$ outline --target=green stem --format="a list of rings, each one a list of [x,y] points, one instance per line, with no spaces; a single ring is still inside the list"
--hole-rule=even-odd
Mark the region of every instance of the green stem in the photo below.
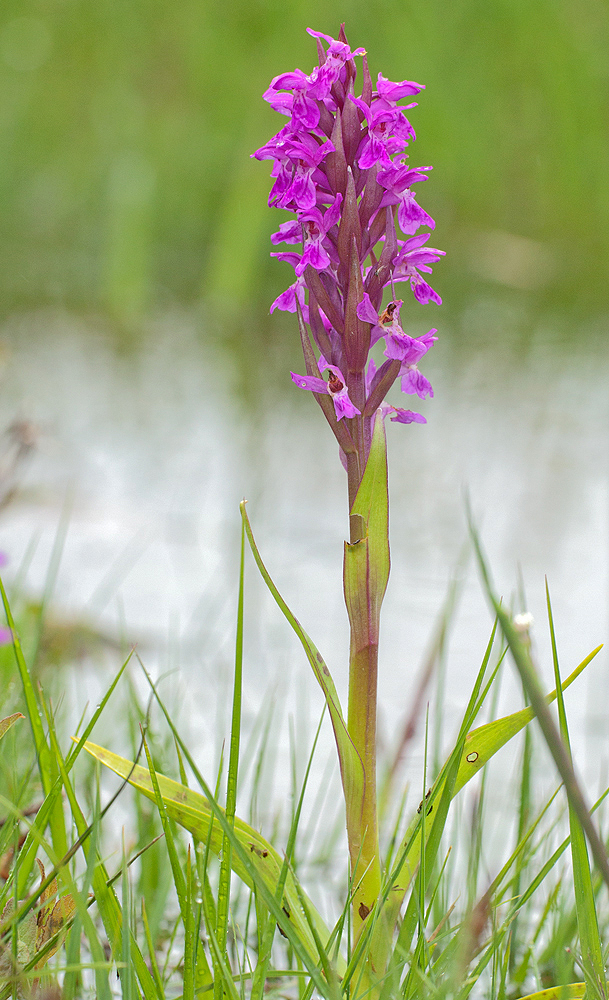
[[[362,471],[359,452],[354,452],[346,454],[347,462],[348,496],[349,502],[349,510],[352,510],[356,495],[361,481]],[[365,531],[363,518],[358,514],[350,514],[350,542],[353,544],[363,537]]]
[[[376,732],[378,653],[380,610],[389,572],[386,449],[382,420],[376,429],[374,453],[370,451],[370,464],[364,448],[364,419],[356,417],[358,453],[348,463],[351,541],[345,546],[345,596],[351,629],[348,709],[347,726],[350,737],[363,765],[363,784],[347,802],[347,827],[351,866],[352,890],[352,921],[354,941],[358,940],[381,892],[381,871],[378,834],[376,776]],[[369,986],[375,974],[367,959],[362,959],[362,973]]]
[[[348,834],[352,879],[354,940],[358,938],[365,922],[379,895],[381,886],[381,874],[379,854],[376,785],[376,723],[378,643],[373,643],[357,649],[352,628],[349,684],[348,731],[361,758],[364,766],[364,786],[359,810],[355,811],[356,823],[349,823]]]

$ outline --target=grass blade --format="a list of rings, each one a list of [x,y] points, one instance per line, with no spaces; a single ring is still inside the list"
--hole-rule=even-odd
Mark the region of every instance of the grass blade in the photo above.
[[[299,639],[327,702],[336,741],[345,798],[346,802],[361,801],[364,779],[364,772],[361,759],[349,735],[336,689],[329,670],[321,655],[279,593],[263,563],[254,539],[243,500],[240,506],[246,533],[254,559],[265,582],[273,597]]]
[[[609,888],[609,860],[604,846],[593,823],[578,781],[568,752],[550,713],[541,689],[537,674],[526,645],[522,640],[510,617],[503,608],[495,594],[479,539],[469,513],[470,529],[486,593],[499,621],[533,710],[538,720],[545,740],[565,786],[566,793],[589,842],[595,862],[605,883]]]
[[[589,1000],[595,996],[602,1000],[607,996],[607,986],[590,867],[585,835],[573,805],[569,800],[569,822],[570,828],[574,891],[583,968],[588,991]],[[548,584],[546,579],[546,596],[556,687],[558,694],[557,700],[560,730],[566,750],[570,757],[570,744],[565,706],[561,684],[556,639]]]
[[[238,600],[233,698],[227,783],[226,814],[226,821],[233,826],[235,818],[239,761],[241,722],[242,693],[243,642],[244,582],[245,526],[242,520],[240,559],[239,589]],[[229,964],[228,955],[226,951],[230,894],[231,868],[231,842],[225,834],[223,842],[218,891],[217,914],[217,937],[218,945],[225,957],[225,963]],[[222,1000],[222,984],[217,976],[214,985],[214,1000]]]

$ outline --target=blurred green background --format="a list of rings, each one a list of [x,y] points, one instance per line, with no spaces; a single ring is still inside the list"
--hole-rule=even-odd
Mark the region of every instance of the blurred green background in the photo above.
[[[104,317],[117,335],[145,329],[145,318],[172,307],[203,308],[201,328],[209,333],[228,318],[234,336],[283,331],[292,317],[267,315],[270,301],[292,280],[290,267],[270,260],[268,237],[283,218],[267,207],[269,165],[248,157],[285,123],[260,98],[272,76],[297,66],[309,72],[317,58],[307,26],[335,35],[343,20],[352,46],[366,46],[374,79],[379,70],[392,79],[411,78],[427,85],[411,118],[419,136],[411,151],[411,164],[434,164],[431,180],[419,188],[419,200],[438,222],[431,243],[448,251],[432,282],[445,299],[449,318],[478,296],[507,296],[525,304],[527,315],[551,314],[566,333],[577,323],[602,316],[608,305],[606,270],[609,253],[609,6],[605,0],[377,0],[352,2],[176,0],[3,0],[0,18],[0,307],[3,317],[31,308],[60,307],[84,316]]]

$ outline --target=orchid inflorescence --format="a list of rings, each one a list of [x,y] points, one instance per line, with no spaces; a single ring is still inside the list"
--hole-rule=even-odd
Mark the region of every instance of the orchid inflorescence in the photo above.
[[[382,309],[384,287],[408,280],[417,302],[442,301],[422,275],[444,252],[426,246],[430,233],[416,234],[421,225],[433,230],[435,222],[418,204],[411,188],[415,182],[426,180],[430,167],[409,168],[405,149],[416,135],[404,112],[416,104],[398,105],[399,101],[420,93],[422,85],[409,81],[391,82],[380,74],[374,91],[364,48],[351,50],[342,27],[338,39],[307,29],[317,40],[319,63],[308,77],[299,69],[275,77],[264,96],[274,109],[290,118],[276,136],[252,155],[259,159],[271,159],[273,183],[268,205],[295,212],[297,219],[283,223],[271,238],[273,243],[302,244],[302,249],[271,254],[293,265],[296,279],[270,307],[299,313],[307,375],[291,374],[296,386],[315,392],[347,458],[357,452],[361,467],[369,448],[372,419],[379,408],[400,423],[427,422],[421,414],[384,403],[388,391],[400,375],[402,392],[423,398],[434,395],[431,385],[417,366],[436,338],[434,329],[419,337],[408,336],[400,325],[401,300],[394,299]],[[377,369],[369,350],[383,338],[385,362]],[[354,57],[363,56],[362,96],[355,96],[356,67]],[[316,358],[305,324],[310,327],[320,355]],[[405,239],[396,234],[396,219]],[[328,382],[320,376],[328,370]]]
[[[314,393],[335,435],[347,473],[350,540],[345,543],[343,573],[344,592],[350,628],[347,722],[326,680],[316,673],[329,704],[341,767],[351,865],[353,935],[357,940],[382,891],[376,788],[376,710],[380,611],[390,573],[387,460],[384,417],[403,423],[426,423],[422,414],[386,403],[387,393],[399,377],[403,393],[424,399],[434,391],[417,366],[437,337],[435,328],[417,338],[406,334],[400,324],[401,300],[396,298],[394,284],[408,281],[417,302],[442,301],[423,276],[443,252],[426,247],[430,232],[418,234],[420,227],[434,228],[434,220],[418,205],[411,185],[427,178],[429,167],[409,168],[406,150],[415,133],[404,112],[415,105],[397,103],[421,92],[421,85],[408,81],[393,83],[380,74],[374,91],[364,49],[351,50],[342,26],[338,40],[307,29],[317,41],[319,64],[308,76],[299,69],[275,77],[264,96],[274,109],[288,116],[289,122],[253,156],[273,161],[270,205],[296,213],[296,218],[281,224],[271,242],[301,245],[271,255],[294,266],[295,280],[270,307],[296,312],[307,374],[291,373],[295,385]],[[380,951],[374,947],[375,959],[364,959],[366,977],[385,964]],[[355,96],[356,56],[363,56],[362,94]],[[377,368],[370,349],[384,342],[384,362]],[[391,301],[383,307],[384,289],[391,285]]]

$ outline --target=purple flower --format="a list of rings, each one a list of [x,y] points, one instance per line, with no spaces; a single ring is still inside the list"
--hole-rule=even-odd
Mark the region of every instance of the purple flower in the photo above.
[[[398,300],[390,303],[381,315],[375,310],[367,292],[365,292],[362,302],[357,305],[356,312],[358,318],[365,322],[372,324],[371,335],[371,347],[382,337],[386,336],[390,331],[396,330],[402,332],[399,323],[399,313],[403,300]]]
[[[423,167],[412,169],[403,164],[392,164],[378,172],[377,179],[386,192],[382,198],[380,207],[398,204],[398,220],[401,230],[408,235],[413,235],[421,225],[425,225],[432,229],[436,227],[432,217],[421,208],[416,201],[415,193],[410,190],[410,185],[427,179],[427,175],[422,171],[429,171],[431,167]]]
[[[416,412],[393,406],[384,402],[380,407],[383,417],[390,416],[391,421],[405,424],[414,423],[418,423],[423,424],[427,423],[426,418]]]
[[[297,69],[292,72],[282,74],[274,78],[263,97],[275,110],[291,117],[292,127],[314,130],[318,127],[320,116],[320,110],[316,100],[310,95],[311,85],[309,78],[301,70]],[[292,90],[292,94],[286,92]]]
[[[293,313],[297,311],[297,299],[300,304],[305,322],[309,323],[309,313],[308,306],[305,301],[305,292],[306,286],[304,278],[300,277],[282,293],[275,299],[270,308],[271,315],[276,308]]]
[[[333,202],[324,213],[315,208],[299,213],[298,222],[282,224],[279,231],[270,238],[276,243],[282,241],[293,243],[296,239],[297,227],[301,230],[300,240],[304,232],[304,246],[302,255],[289,252],[275,253],[271,255],[294,265],[296,277],[301,277],[309,264],[317,271],[325,271],[333,260],[337,261],[337,255],[332,243],[327,237],[328,232],[336,225],[340,216],[340,207],[343,196],[338,192]]]
[[[401,391],[408,394],[416,394],[423,400],[428,396],[433,397],[434,393],[430,382],[419,371],[416,364],[406,365],[407,369],[401,380]]]
[[[4,646],[13,643],[13,635],[11,629],[6,626],[0,626],[0,646]]]
[[[412,96],[421,92],[426,87],[417,83],[410,81],[403,81],[398,83],[394,83],[388,80],[380,73],[378,75],[377,90],[373,96],[384,100],[388,103],[394,103],[406,97]],[[410,108],[417,105],[409,105]]]
[[[338,367],[328,364],[323,356],[320,356],[318,366],[320,371],[328,369],[330,373],[328,382],[321,378],[310,376],[304,376],[291,372],[291,376],[294,383],[301,388],[318,393],[326,393],[331,396],[334,404],[337,419],[341,420],[344,416],[353,417],[360,414],[360,410],[356,408],[349,398],[344,376]]]
[[[408,394],[417,394],[420,398],[424,398],[428,395],[433,397],[433,390],[430,383],[419,371],[417,366],[419,361],[427,352],[437,338],[435,328],[419,338],[413,338],[398,329],[392,329],[387,336],[385,354],[389,359],[400,361],[401,389]]]
[[[300,214],[299,219],[304,225],[305,238],[302,259],[295,269],[296,276],[302,275],[309,264],[318,271],[325,270],[331,263],[330,253],[337,259],[333,246],[326,238],[328,233],[337,223],[340,216],[340,207],[342,200],[342,195],[338,193],[333,202],[323,215],[318,208],[313,208]]]
[[[393,360],[399,360],[404,365],[416,365],[427,352],[437,338],[433,335],[437,332],[434,328],[426,334],[418,338],[411,337],[398,327],[394,327],[387,332],[385,356]]]
[[[325,40],[328,44],[325,61],[319,67],[315,67],[310,76],[312,91],[319,99],[324,100],[329,94],[333,83],[341,78],[345,63],[356,56],[365,54],[363,47],[352,51],[348,45],[325,34],[307,28],[307,32],[313,37]]]
[[[394,266],[393,281],[409,281],[415,298],[422,304],[432,301],[441,304],[441,298],[421,276],[419,271],[431,273],[431,269],[428,265],[443,256],[445,252],[432,248],[423,248],[423,244],[429,239],[429,234],[420,234],[400,243],[401,248],[393,261]]]
[[[274,300],[270,310],[298,311],[308,371],[314,371],[317,356],[319,376],[291,374],[294,383],[303,389],[331,396],[339,424],[330,422],[344,454],[359,455],[358,463],[349,463],[350,473],[365,466],[374,415],[381,408],[395,423],[425,422],[423,416],[384,402],[398,377],[404,392],[425,398],[434,392],[417,367],[435,339],[435,329],[421,337],[408,336],[400,324],[401,300],[395,298],[394,283],[407,280],[418,303],[442,301],[426,279],[443,252],[426,246],[430,234],[416,235],[421,226],[433,229],[436,223],[416,200],[412,186],[427,179],[431,167],[410,167],[406,151],[416,134],[405,112],[417,104],[406,103],[425,88],[412,80],[390,81],[379,72],[375,90],[365,57],[360,88],[355,58],[365,54],[362,48],[351,49],[342,27],[338,39],[307,29],[317,41],[319,64],[308,74],[299,69],[276,76],[263,96],[288,122],[253,156],[271,161],[272,187],[268,204],[294,212],[290,221],[283,221],[270,240],[286,247],[270,255],[293,266],[296,280]],[[378,370],[369,350],[383,340],[384,359]],[[383,289],[391,286],[393,301],[382,307]],[[320,376],[327,368],[329,381]],[[359,406],[351,402],[349,388]]]
[[[414,130],[402,113],[401,109],[388,107],[382,102],[378,105],[368,106],[362,99],[351,97],[351,101],[361,110],[365,117],[368,127],[368,134],[361,144],[358,156],[358,164],[361,169],[366,170],[378,164],[385,166],[393,166],[391,156],[401,152],[407,147],[409,138],[415,138]]]
[[[304,210],[314,207],[317,199],[315,179],[315,173],[324,158],[335,149],[329,139],[320,144],[313,136],[306,133],[294,134],[287,125],[275,138],[251,155],[258,160],[273,159],[275,162],[271,173],[276,179],[269,196],[269,205],[292,210]]]

